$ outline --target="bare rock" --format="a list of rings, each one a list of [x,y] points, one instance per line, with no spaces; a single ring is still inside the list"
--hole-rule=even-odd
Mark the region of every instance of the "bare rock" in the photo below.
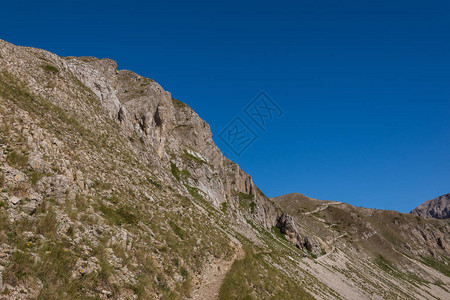
[[[15,196],[11,196],[9,199],[9,200],[12,205],[16,205],[20,203],[21,199],[20,198]]]
[[[450,193],[427,201],[411,211],[410,213],[426,218],[432,218],[443,219],[450,218]]]

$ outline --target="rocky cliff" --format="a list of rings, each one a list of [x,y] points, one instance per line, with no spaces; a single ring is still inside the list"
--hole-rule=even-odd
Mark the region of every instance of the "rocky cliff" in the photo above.
[[[427,201],[411,211],[410,213],[426,218],[432,218],[443,219],[450,218],[450,194],[446,194],[439,197]]]
[[[115,61],[90,57],[61,57],[43,50],[16,46],[0,40],[0,196],[0,299],[211,299],[274,298],[287,299],[384,298],[388,297],[424,299],[448,296],[449,223],[443,220],[429,220],[393,212],[359,209],[337,202],[321,202],[298,194],[269,199],[253,184],[252,178],[235,164],[224,157],[213,141],[209,126],[189,106],[175,99],[157,83],[132,72],[118,69]]]

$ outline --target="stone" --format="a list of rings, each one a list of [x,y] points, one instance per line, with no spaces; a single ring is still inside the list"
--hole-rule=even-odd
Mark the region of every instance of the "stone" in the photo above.
[[[183,281],[183,277],[179,274],[178,273],[174,273],[173,277],[176,282],[181,282]]]
[[[21,201],[21,199],[19,197],[13,196],[9,198],[9,200],[12,205],[16,205],[20,203]]]

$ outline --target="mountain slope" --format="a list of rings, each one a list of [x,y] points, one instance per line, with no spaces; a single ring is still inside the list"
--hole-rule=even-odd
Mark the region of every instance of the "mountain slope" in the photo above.
[[[253,241],[258,241],[252,227],[271,228],[276,222],[279,209],[253,185],[251,177],[222,155],[212,140],[209,126],[185,104],[174,99],[155,82],[128,71],[118,71],[116,63],[108,59],[60,57],[43,50],[16,46],[0,40],[0,111],[2,152],[0,158],[1,205],[0,260],[3,281],[1,287],[3,294],[12,299],[31,298],[53,299],[86,297],[142,298],[184,298],[195,294],[208,280],[208,274],[239,255],[244,244],[248,253],[254,251]],[[280,284],[291,280],[282,271],[261,262],[257,267],[263,287],[252,294],[278,295],[285,292]],[[278,287],[266,283],[280,282]]]
[[[291,195],[269,199],[254,185],[250,176],[223,156],[213,141],[209,126],[189,106],[175,99],[152,80],[125,70],[118,70],[115,61],[90,57],[61,57],[43,50],[16,46],[0,40],[0,186],[0,299],[209,299],[217,293],[221,299],[312,299],[354,298],[358,295],[374,299],[382,297],[426,299],[449,297],[448,251],[449,225],[446,220],[428,220],[398,213],[354,208],[346,204]],[[389,222],[379,224],[380,216]]]
[[[429,200],[415,208],[410,213],[426,218],[432,218],[443,219],[450,218],[450,194],[446,194],[441,196],[434,199]]]
[[[345,203],[312,199],[300,194],[289,194],[271,199],[291,216],[288,225],[278,224],[282,231],[286,231],[299,248],[304,249],[317,256],[319,247],[321,247],[324,255],[317,258],[318,263],[302,262],[319,281],[331,287],[345,299],[384,298],[397,297],[407,299],[415,299],[428,298],[431,290],[434,297],[447,298],[449,291],[448,286],[450,273],[449,260],[450,222],[443,220],[428,220],[406,214],[396,212],[354,207]],[[440,287],[431,287],[436,284]]]

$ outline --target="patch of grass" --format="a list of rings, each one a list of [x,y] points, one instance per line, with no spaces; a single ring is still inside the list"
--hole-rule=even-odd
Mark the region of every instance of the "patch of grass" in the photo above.
[[[251,200],[255,197],[251,194],[248,194],[240,192],[238,193],[237,194],[237,195],[240,201],[241,200]]]
[[[175,107],[182,108],[186,108],[184,107],[188,108],[189,106],[182,102],[174,98],[172,98],[172,101]]]
[[[34,262],[33,258],[28,251],[18,250],[12,254],[11,262],[6,269],[3,275],[6,282],[16,285],[26,278],[27,276],[32,275],[33,271]]]
[[[92,136],[92,133],[81,125],[79,121],[70,115],[60,107],[55,105],[50,101],[39,96],[32,94],[20,79],[5,71],[1,71],[0,74],[0,96],[7,100],[9,100],[20,105],[24,109],[34,114],[46,116],[48,122],[44,123],[49,127],[55,129],[55,121],[58,119],[70,127],[64,129],[68,130],[71,127],[83,137]],[[62,124],[58,122],[58,131],[61,131],[59,127]]]
[[[67,271],[72,269],[76,259],[73,253],[67,249],[71,246],[67,242],[50,239],[42,243],[37,243],[30,247],[28,242],[20,241],[18,247],[21,248],[14,252],[10,262],[6,267],[3,274],[5,282],[12,285],[23,284],[33,278],[39,279],[42,283],[43,287],[36,299],[78,299],[77,292],[82,289],[83,282],[79,282],[74,280],[70,280],[71,272]],[[34,251],[39,257],[39,259],[35,259]],[[20,244],[24,244],[23,248]]]
[[[179,182],[180,178],[180,171],[177,167],[173,162],[170,162],[172,176],[173,175]]]
[[[136,224],[137,222],[137,218],[136,216],[130,207],[126,205],[123,205],[116,209],[112,207],[106,205],[102,203],[101,205],[100,203],[100,210],[103,214],[106,219],[111,223],[118,226],[125,224]]]
[[[221,202],[221,211],[225,214],[227,211],[228,206],[227,202],[223,202],[222,204]]]
[[[240,192],[235,194],[238,198],[239,206],[244,209],[246,210],[250,209],[252,214],[253,214],[256,207],[256,204],[252,200],[254,199],[254,195]]]
[[[171,168],[171,172],[174,177],[179,181],[183,178],[189,177],[192,175],[186,170],[182,170],[178,169],[176,165],[172,162],[170,164]]]
[[[3,187],[5,183],[5,177],[3,173],[3,172],[0,171],[0,187]]]
[[[78,210],[79,211],[83,212],[84,211],[88,208],[88,203],[87,199],[83,196],[79,194],[77,194],[75,198],[75,206]]]
[[[111,183],[106,182],[98,180],[94,180],[94,182],[93,187],[99,189],[103,190],[107,190],[111,189],[112,185]]]
[[[56,67],[52,65],[42,65],[41,68],[49,72],[54,73],[59,73],[59,69]]]
[[[40,217],[38,221],[37,232],[47,237],[52,237],[56,236],[57,224],[56,213],[51,209],[47,209],[45,214]]]
[[[27,174],[30,180],[33,185],[36,185],[39,180],[44,177],[44,174],[38,171],[34,170]]]
[[[184,233],[182,229],[176,224],[172,221],[169,221],[168,223],[172,229],[175,234],[182,239],[184,239]]]
[[[423,263],[424,263],[430,267],[435,269],[437,270],[448,277],[450,277],[450,266],[449,268],[450,263],[450,259],[447,258],[443,256],[440,257],[444,260],[442,261],[440,261],[431,257],[426,257],[422,256],[421,258]],[[447,264],[445,262],[446,260]]]
[[[27,155],[16,150],[11,151],[13,152],[8,153],[7,158],[8,163],[12,166],[18,168],[23,168],[27,166],[28,162],[28,157]]]
[[[273,233],[280,238],[284,240],[285,239],[286,239],[285,235],[282,234],[284,233],[281,233],[280,229],[276,226],[272,226],[271,231],[272,229],[272,233]]]
[[[184,155],[189,159],[190,159],[199,163],[206,164],[206,163],[207,162],[202,159],[194,155],[193,155],[186,150],[184,150]]]
[[[383,270],[383,271],[388,272],[388,273],[393,271],[394,270],[389,261],[386,260],[382,255],[378,255],[378,256],[375,260],[375,264]]]
[[[209,207],[209,203],[205,200],[201,194],[199,189],[198,188],[187,185],[185,185],[185,186],[192,197],[197,200],[201,202],[208,207]]]
[[[314,299],[311,295],[281,271],[268,264],[265,260],[263,254],[254,252],[250,246],[244,246],[245,254],[245,258],[234,261],[230,270],[226,275],[219,293],[219,299],[223,300],[234,299]]]

